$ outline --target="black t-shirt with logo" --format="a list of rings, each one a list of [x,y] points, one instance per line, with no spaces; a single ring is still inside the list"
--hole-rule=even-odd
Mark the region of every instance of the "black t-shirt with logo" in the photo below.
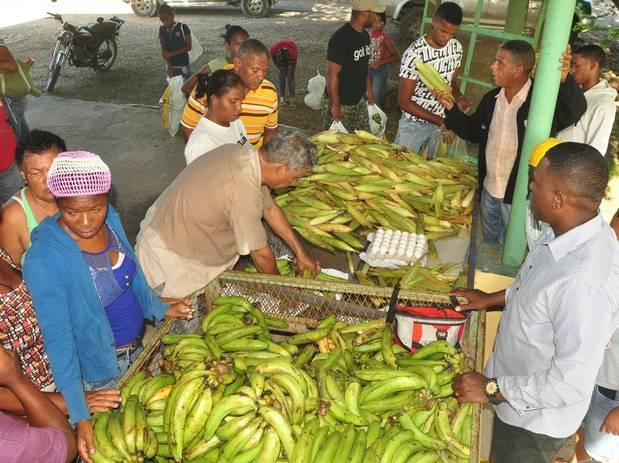
[[[189,28],[186,24],[180,23],[175,23],[170,30],[166,29],[164,26],[160,26],[159,31],[159,39],[163,39],[163,46],[166,51],[174,51],[185,47],[185,37],[188,37],[191,33]],[[170,64],[175,67],[181,67],[189,65],[189,57],[187,52],[181,53],[169,58]]]
[[[341,71],[339,77],[339,93],[341,105],[354,105],[358,103],[365,93],[370,55],[370,38],[368,33],[364,30],[361,32],[356,31],[348,22],[336,31],[331,37],[328,44],[327,60],[335,63],[341,65]]]

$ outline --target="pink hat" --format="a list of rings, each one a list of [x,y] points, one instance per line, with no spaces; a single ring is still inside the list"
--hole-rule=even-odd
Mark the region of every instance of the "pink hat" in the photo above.
[[[98,155],[84,151],[71,151],[61,153],[54,159],[47,176],[47,185],[51,192],[56,197],[69,197],[93,195],[107,193],[111,185],[111,174],[109,168],[101,159]]]

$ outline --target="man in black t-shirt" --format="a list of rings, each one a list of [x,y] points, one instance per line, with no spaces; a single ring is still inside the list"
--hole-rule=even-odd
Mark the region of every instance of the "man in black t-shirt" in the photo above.
[[[358,129],[368,129],[368,114],[363,96],[367,93],[367,102],[372,105],[375,101],[368,74],[370,54],[370,38],[365,29],[372,26],[377,14],[385,11],[385,5],[381,4],[374,0],[352,0],[352,12],[350,21],[338,29],[331,37],[328,44],[326,78],[327,84],[322,103],[322,112],[324,128],[328,129],[334,121],[340,121],[349,132]]]
[[[185,79],[191,76],[191,69],[189,65],[189,57],[188,53],[192,47],[191,31],[186,24],[175,22],[173,9],[167,5],[162,5],[159,10],[159,15],[162,25],[159,29],[159,38],[161,46],[161,53],[167,64],[167,75],[169,78],[180,75]]]

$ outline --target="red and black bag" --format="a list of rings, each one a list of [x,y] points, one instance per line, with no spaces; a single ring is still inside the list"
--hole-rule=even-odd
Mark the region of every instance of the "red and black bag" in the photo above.
[[[395,287],[392,296],[386,321],[392,323],[394,334],[399,344],[408,349],[414,351],[436,340],[444,340],[453,345],[459,346],[464,332],[466,318],[464,314],[448,308],[443,309],[425,306],[404,306],[396,304],[399,287]],[[451,303],[457,304],[457,300]]]

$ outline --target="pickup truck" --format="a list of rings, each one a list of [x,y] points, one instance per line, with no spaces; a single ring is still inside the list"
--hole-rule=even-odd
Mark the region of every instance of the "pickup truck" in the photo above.
[[[400,36],[404,42],[409,43],[416,39],[419,33],[425,1],[421,0],[380,0],[386,7],[386,15],[398,24]],[[485,0],[480,21],[481,26],[500,29],[504,28],[509,0]],[[463,8],[463,23],[473,23],[478,1],[474,0],[452,0]],[[527,29],[533,30],[542,4],[542,0],[530,0],[527,12]],[[577,5],[588,14],[592,13],[590,0],[578,0]],[[437,5],[441,3],[440,0],[432,0],[430,4],[435,4],[429,11],[433,11]]]

